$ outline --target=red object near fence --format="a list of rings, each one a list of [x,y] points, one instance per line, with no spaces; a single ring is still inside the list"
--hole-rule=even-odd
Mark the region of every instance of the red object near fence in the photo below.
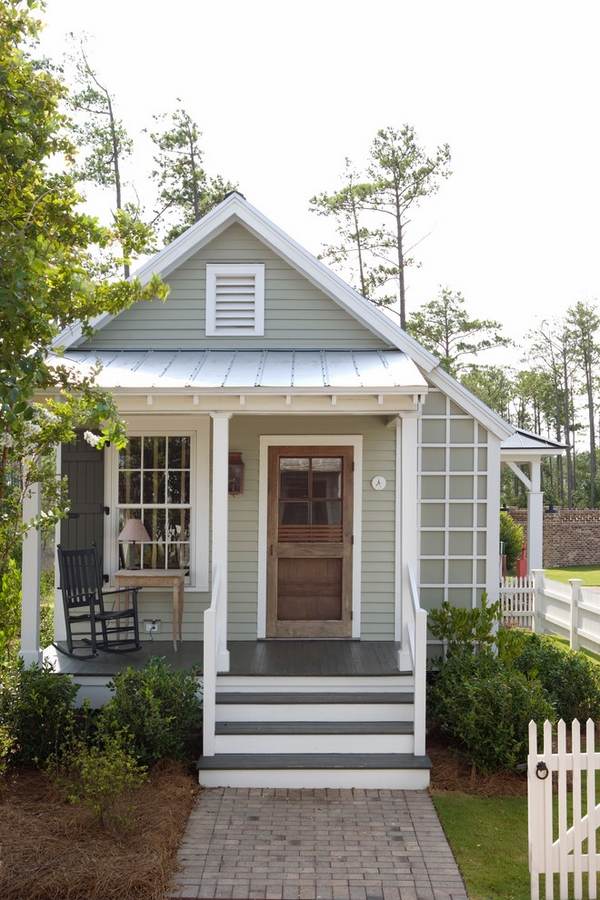
[[[525,543],[520,557],[516,563],[516,575],[520,577],[525,577],[528,573],[527,548]]]

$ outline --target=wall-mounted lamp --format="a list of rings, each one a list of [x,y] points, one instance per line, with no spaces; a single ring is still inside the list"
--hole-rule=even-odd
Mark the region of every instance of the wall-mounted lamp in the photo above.
[[[243,493],[244,483],[244,465],[241,452],[229,452],[229,459],[228,482],[228,493],[231,495],[238,495]]]

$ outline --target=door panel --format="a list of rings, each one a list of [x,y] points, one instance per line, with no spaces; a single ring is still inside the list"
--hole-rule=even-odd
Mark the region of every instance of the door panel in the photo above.
[[[296,447],[270,447],[269,454],[268,516],[268,574],[267,633],[269,637],[346,637],[351,635],[352,575],[353,449],[349,447]]]

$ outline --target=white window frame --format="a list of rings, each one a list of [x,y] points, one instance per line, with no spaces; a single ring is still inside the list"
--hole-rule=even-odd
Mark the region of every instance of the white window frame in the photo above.
[[[186,592],[207,592],[209,587],[209,563],[210,481],[209,463],[210,453],[210,420],[208,416],[194,417],[193,423],[189,417],[162,416],[158,417],[132,416],[126,420],[128,436],[190,436],[190,577],[184,588]],[[105,451],[105,501],[109,509],[104,531],[104,558],[111,584],[114,584],[113,576],[119,567],[118,550],[118,472],[118,449],[113,445]]]
[[[362,559],[362,505],[363,435],[333,434],[325,435],[308,434],[304,435],[260,435],[259,448],[259,497],[258,520],[258,577],[257,600],[257,636],[259,640],[266,638],[267,602],[267,551],[268,503],[268,451],[270,446],[333,446],[352,447],[354,452],[353,495],[353,532],[354,536],[352,566],[352,639],[361,638],[361,581]]]
[[[265,264],[232,263],[228,264],[216,264],[206,263],[206,299],[205,324],[207,336],[264,336],[265,273]],[[216,329],[216,280],[218,275],[248,275],[254,277],[255,283],[255,313],[253,329],[243,328]]]

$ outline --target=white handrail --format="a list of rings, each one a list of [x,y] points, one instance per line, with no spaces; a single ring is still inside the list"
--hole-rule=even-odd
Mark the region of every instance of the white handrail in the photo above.
[[[215,732],[216,720],[217,651],[217,609],[220,602],[221,577],[219,568],[213,565],[211,604],[204,612],[203,649],[203,756],[215,756],[216,746]]]
[[[426,675],[427,653],[427,612],[421,608],[418,588],[414,572],[408,566],[408,577],[411,601],[407,625],[407,635],[412,661],[414,680],[414,755],[419,756],[425,755],[426,743]]]

